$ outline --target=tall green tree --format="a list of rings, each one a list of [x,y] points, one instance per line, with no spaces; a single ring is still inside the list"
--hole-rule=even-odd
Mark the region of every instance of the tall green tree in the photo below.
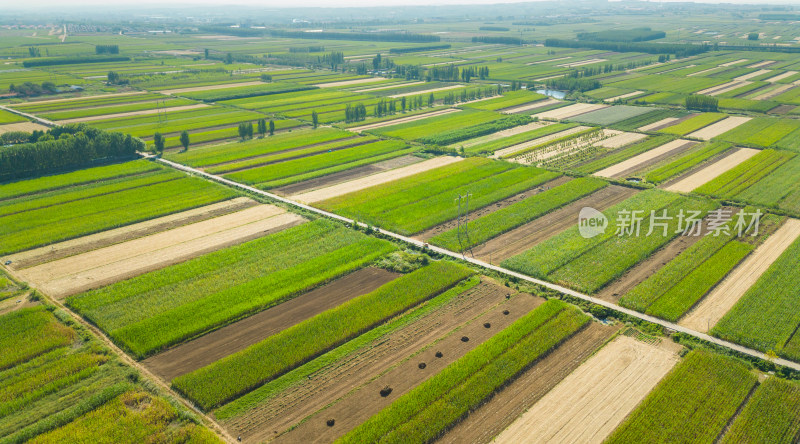
[[[269,123],[269,134],[270,136],[274,135],[275,128],[275,124],[273,120],[270,120]]]
[[[184,151],[187,151],[190,143],[190,137],[188,131],[185,130],[181,132],[180,138],[180,142],[184,149]]]
[[[267,131],[267,127],[266,120],[263,118],[258,120],[257,124],[258,132],[262,138],[265,137]]]
[[[164,137],[160,132],[156,132],[154,135],[153,139],[154,147],[155,151],[160,154],[163,153],[164,149],[165,142]]]
[[[316,129],[318,126],[319,121],[317,112],[314,110],[312,113],[311,118],[312,116],[312,124],[314,129]]]

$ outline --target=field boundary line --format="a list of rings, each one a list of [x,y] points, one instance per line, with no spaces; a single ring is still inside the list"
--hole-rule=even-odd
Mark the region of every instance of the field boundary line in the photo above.
[[[553,283],[534,278],[460,254],[418,240],[376,227],[371,227],[378,233],[420,248],[425,248],[440,254],[468,262],[474,265],[550,289],[566,295],[590,302],[645,321],[653,323],[674,331],[690,335],[702,340],[760,359],[800,371],[800,364],[781,358],[770,359],[765,353],[708,335],[683,326],[632,310],[613,303],[590,296]],[[262,190],[167,160],[149,154],[139,153],[145,158],[157,161],[176,169],[203,177],[210,180],[259,195],[330,218],[349,224],[367,227],[365,223],[355,221],[340,215],[323,210]]]
[[[27,113],[2,105],[0,105],[0,109],[7,111],[14,114],[19,115],[26,118],[31,120],[36,123],[52,128],[58,126],[55,122],[35,116],[35,115]]]

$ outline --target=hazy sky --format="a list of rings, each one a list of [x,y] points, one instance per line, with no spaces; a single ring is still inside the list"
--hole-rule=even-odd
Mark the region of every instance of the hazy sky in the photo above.
[[[477,4],[512,3],[537,1],[535,0],[295,0],[288,2],[281,0],[118,0],[110,2],[106,0],[71,0],[67,3],[72,6],[90,6],[97,5],[109,7],[113,5],[144,5],[171,6],[201,5],[230,6],[234,5],[255,6],[261,6],[267,8],[296,7],[354,7],[413,5]],[[67,6],[63,0],[27,0],[20,2],[9,0],[0,0],[0,8],[7,8],[11,9],[50,6],[62,7]],[[774,4],[800,4],[800,0],[703,0],[696,3]],[[662,0],[666,1],[694,1],[692,0]]]

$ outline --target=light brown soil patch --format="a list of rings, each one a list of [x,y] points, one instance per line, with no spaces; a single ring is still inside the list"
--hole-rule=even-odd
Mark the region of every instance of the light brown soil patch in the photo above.
[[[210,205],[107,231],[15,254],[7,258],[12,260],[11,268],[18,270],[30,267],[51,261],[79,254],[175,228],[209,219],[257,205],[257,202],[245,197],[241,197]]]
[[[361,190],[417,174],[426,171],[448,165],[463,160],[459,157],[444,156],[434,158],[404,167],[384,172],[347,182],[301,194],[291,196],[291,199],[305,203],[314,203]]]
[[[590,128],[585,126],[577,126],[572,128],[552,134],[534,139],[495,151],[491,157],[496,158],[504,157],[517,152],[561,138]]]
[[[761,69],[741,76],[739,76],[733,79],[735,81],[743,81],[748,80],[755,77],[771,72],[771,70],[765,69]],[[759,67],[757,66],[750,66],[753,67]]]
[[[642,140],[648,137],[646,134],[627,132],[618,133],[613,130],[604,130],[605,134],[609,136],[608,138],[596,142],[596,145],[611,149],[617,149]]]
[[[378,81],[387,80],[386,78],[378,77],[372,77],[368,78],[359,79],[343,81],[324,83],[312,85],[321,88],[330,87],[337,87],[355,85],[374,82]]]
[[[731,116],[693,132],[687,135],[686,137],[696,138],[705,140],[709,140],[735,128],[751,120],[751,117]]]
[[[513,136],[519,134],[537,129],[547,125],[547,122],[533,122],[528,124],[522,125],[508,129],[499,131],[488,135],[479,137],[450,145],[453,148],[463,147],[468,148],[483,143]]]
[[[674,350],[647,344],[627,336],[619,336],[593,356],[566,378],[494,440],[499,443],[545,442],[602,442],[646,396],[667,373],[675,366],[679,359]]]
[[[206,91],[213,90],[260,85],[264,84],[264,82],[258,81],[251,81],[249,82],[233,83],[191,87],[163,90],[156,91],[159,93],[167,95],[172,95],[190,92]]]
[[[368,346],[356,351],[321,369],[302,382],[287,388],[274,398],[267,400],[252,410],[239,417],[223,421],[226,428],[236,435],[241,435],[245,442],[262,442],[285,431],[305,418],[346,395],[357,387],[388,371],[426,346],[449,334],[455,329],[498,305],[506,302],[506,295],[513,292],[484,278],[484,282],[452,299],[439,308],[380,338]],[[509,302],[519,299],[532,299],[538,304],[541,299],[523,295],[512,296]],[[426,361],[426,371],[433,371],[435,363]],[[442,360],[455,351],[440,349],[445,355]],[[531,308],[518,313],[512,312],[509,316],[520,316]],[[342,418],[336,418],[336,424],[346,420]],[[394,391],[390,399],[396,399]],[[493,328],[491,333],[496,333],[497,329]],[[414,368],[417,373],[422,370]]]
[[[597,58],[592,58],[594,59],[590,59],[576,62],[572,63],[566,63],[557,65],[555,66],[561,67],[565,67],[569,68],[582,66],[590,64],[598,63],[602,62],[607,61],[607,59]]]
[[[558,186],[564,184],[572,179],[567,176],[562,176],[533,188],[529,189],[505,199],[499,201],[475,211],[470,211],[467,220],[473,221],[525,199],[531,196]],[[458,222],[452,220],[436,226],[414,236],[416,238],[425,241],[441,233],[457,228]]]
[[[558,100],[551,97],[543,99],[530,103],[507,108],[498,111],[507,114],[512,114],[525,112],[556,104],[562,102]]]
[[[9,132],[23,131],[24,132],[32,132],[38,130],[43,131],[47,131],[49,128],[43,125],[37,123],[31,122],[19,122],[15,123],[0,125],[0,134],[3,134]]]
[[[21,294],[16,296],[8,298],[4,300],[0,301],[0,316],[4,315],[23,308],[27,308],[39,305],[42,302],[36,301],[32,301],[29,294]]]
[[[302,321],[341,304],[355,297],[369,293],[399,276],[399,274],[372,267],[356,271],[332,282],[271,308],[144,360],[143,363],[154,373],[167,381],[210,364],[229,355],[244,349]]]
[[[312,442],[321,443],[331,442],[354,428],[424,381],[440,371],[540,304],[541,299],[525,295],[519,295],[511,300],[504,302],[473,320],[464,323],[459,329],[428,343],[422,352],[404,361],[386,373],[353,391],[333,405],[311,416],[297,428],[276,439],[275,442],[282,443]],[[380,396],[380,391],[387,386],[392,388],[391,395],[384,397]],[[335,419],[335,427],[330,427],[325,423],[329,419]],[[440,351],[445,355],[441,358],[435,357],[436,351]],[[427,364],[423,370],[418,367],[421,362]],[[502,310],[509,310],[510,315],[503,315]],[[469,338],[468,342],[462,342],[461,337]],[[490,323],[490,328],[483,327],[486,322]]]
[[[633,91],[635,92],[628,93],[613,97],[605,99],[604,101],[609,103],[612,102],[637,96],[645,93],[645,91]]]
[[[382,172],[391,170],[407,166],[421,162],[424,159],[411,155],[405,155],[395,158],[386,160],[372,164],[366,165],[312,179],[294,184],[289,185],[270,191],[282,195],[288,195],[304,193],[312,190],[331,186],[376,174]]]
[[[718,66],[726,67],[734,65],[748,61],[750,59],[739,59],[734,61],[721,64]]]
[[[679,325],[701,332],[707,332],[735,305],[744,294],[782,253],[800,236],[800,220],[788,219],[783,225],[752,253],[726,276],[727,277],[679,321]]]
[[[611,185],[524,225],[494,238],[485,243],[474,248],[473,253],[476,258],[490,263],[495,264],[529,249],[535,245],[568,228],[577,224],[578,214],[583,207],[591,207],[601,211],[634,195],[637,191],[633,189],[616,185]]]
[[[759,68],[773,64],[776,61],[767,60],[746,66],[748,68]],[[764,71],[770,71],[768,70],[761,70]]]
[[[436,442],[450,444],[484,444],[489,442],[544,396],[549,391],[577,368],[619,328],[618,326],[607,326],[593,321],[587,326],[548,354],[489,400],[486,404],[474,411]]]
[[[694,116],[690,114],[683,117],[678,118],[674,117],[669,117],[648,125],[638,128],[639,131],[655,132],[667,127],[675,125],[689,119]]]
[[[260,205],[231,214],[162,232],[153,235],[40,265],[18,272],[27,281],[33,283],[44,292],[56,298],[60,298],[103,286],[171,265],[223,248],[245,242],[303,222],[301,217],[274,206]]]
[[[698,94],[714,96],[737,89],[741,87],[746,86],[752,83],[748,81],[738,81],[734,80],[734,81],[729,82],[709,88],[699,91],[695,94]]]
[[[162,109],[155,108],[157,109],[144,110],[113,114],[100,115],[62,120],[58,121],[59,124],[64,124],[86,122],[109,119],[156,114],[162,111]],[[209,105],[200,103],[202,104],[197,104],[167,108],[163,110],[172,112],[179,111],[184,111],[208,107]]]
[[[633,172],[640,170],[665,158],[686,150],[698,142],[677,139],[672,141],[604,169],[594,173],[595,176],[611,178],[623,177]]]
[[[594,111],[606,108],[610,105],[583,103],[578,103],[537,114],[533,116],[540,119],[555,120],[561,120],[573,117],[593,111]]]
[[[388,96],[391,98],[399,98],[407,96],[428,94],[431,93],[463,87],[463,85],[450,85],[443,87],[425,90],[419,91],[409,92]]]
[[[759,150],[748,148],[739,148],[738,150],[676,182],[664,188],[669,191],[681,192],[688,193],[714,179],[745,161],[758,153]]]
[[[384,121],[357,127],[348,128],[349,131],[359,133],[363,131],[406,123],[421,120],[430,117],[461,111],[460,109],[454,108],[446,108],[426,113]]]
[[[767,112],[768,114],[783,115],[787,114],[795,109],[797,107],[794,105],[780,105],[774,108],[773,108]]]

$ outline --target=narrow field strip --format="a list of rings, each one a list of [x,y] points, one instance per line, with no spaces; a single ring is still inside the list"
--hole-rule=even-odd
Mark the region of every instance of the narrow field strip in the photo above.
[[[239,87],[263,85],[265,84],[260,81],[251,81],[247,82],[201,86],[172,89],[160,90],[156,92],[166,95],[178,95],[189,92],[206,91]]]
[[[655,122],[638,128],[639,131],[655,131],[663,128],[672,124],[676,123],[681,119],[677,117],[667,117]]]
[[[594,111],[608,107],[609,105],[582,103],[577,103],[575,104],[566,106],[549,111],[546,111],[533,115],[534,118],[538,118],[544,120],[562,120],[570,118],[593,111]]]
[[[606,130],[604,133],[611,136],[597,142],[596,145],[611,149],[617,149],[646,139],[648,135],[639,133],[625,132],[621,132],[617,133],[612,130]]]
[[[356,127],[348,128],[349,131],[359,133],[369,130],[402,124],[416,121],[431,117],[462,111],[462,110],[455,108],[446,108],[443,109],[421,114],[419,114],[407,117],[402,117],[386,121]]]
[[[408,96],[417,95],[426,95],[432,93],[453,89],[457,88],[461,88],[465,85],[456,84],[458,85],[450,85],[438,88],[403,93],[389,96],[391,98],[400,98]]]
[[[527,149],[533,147],[566,137],[567,136],[590,129],[588,126],[577,126],[572,128],[545,136],[521,143],[502,149],[495,151],[491,158],[505,158],[516,153]]]
[[[562,103],[561,101],[551,97],[549,98],[532,103],[509,108],[504,109],[499,111],[506,114],[511,114],[520,113],[533,110],[540,108],[557,104]]]
[[[788,219],[784,224],[738,266],[716,287],[689,312],[677,324],[704,333],[710,331],[740,299],[759,278],[800,235],[800,220]]]
[[[679,359],[674,348],[648,344],[628,336],[618,336],[615,340],[605,346],[568,376],[498,436],[493,442],[501,444],[550,442],[601,442],[612,433],[615,429],[677,363]]]
[[[347,194],[367,188],[383,184],[461,161],[460,157],[445,156],[431,159],[422,162],[376,174],[359,179],[308,192],[290,196],[290,199],[305,203],[311,204]]]
[[[645,93],[645,91],[635,91],[628,93],[608,98],[604,99],[605,102],[609,103],[616,102],[614,101],[630,98],[641,95]]]
[[[709,140],[735,128],[751,120],[753,118],[738,116],[731,116],[686,135],[686,137]]]
[[[388,80],[388,79],[380,77],[371,77],[365,78],[352,80],[348,80],[317,84],[311,85],[319,88],[323,88],[336,87],[357,85],[366,83],[370,83]]]
[[[670,191],[687,193],[692,191],[716,178],[757,154],[759,150],[748,148],[739,148],[734,152],[715,162],[664,188],[665,190]]]
[[[100,120],[121,118],[157,114],[163,111],[162,109],[149,109],[151,110],[135,111],[112,114],[107,114],[94,116],[60,120],[56,122],[61,125],[75,123],[82,123]],[[173,107],[165,109],[170,112],[175,112],[192,110],[209,107],[209,105],[200,103],[202,104],[197,104]]]
[[[624,161],[601,170],[594,173],[595,176],[611,178],[619,177],[625,173],[660,157],[671,155],[674,153],[698,143],[681,139],[677,139],[638,155]]]

